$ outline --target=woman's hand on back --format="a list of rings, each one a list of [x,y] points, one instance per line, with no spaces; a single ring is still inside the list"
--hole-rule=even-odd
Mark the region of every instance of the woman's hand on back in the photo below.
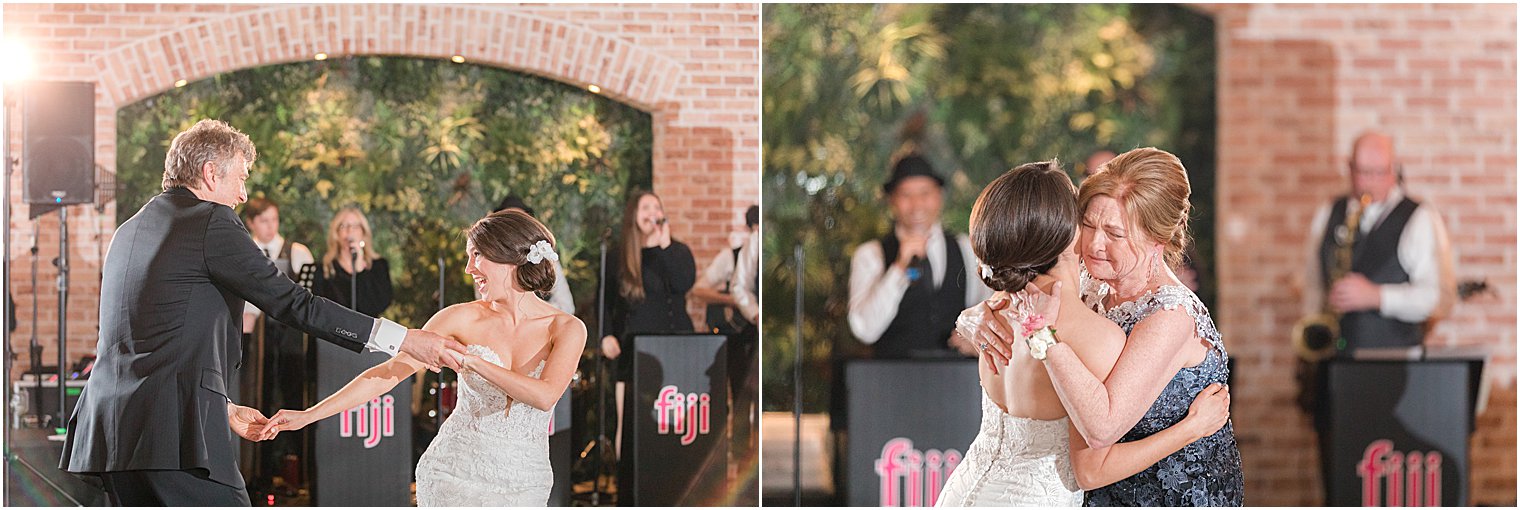
[[[1010,297],[1006,292],[998,291],[987,299],[962,312],[956,322],[956,331],[963,339],[978,347],[995,375],[1000,372],[997,367],[1007,365],[1012,352],[1012,342],[1018,338],[1014,332],[1013,323],[1008,316]]]
[[[1200,439],[1212,435],[1227,423],[1229,416],[1230,394],[1227,386],[1219,383],[1213,383],[1203,389],[1189,407],[1189,414],[1178,424],[1187,428],[1195,439]]]
[[[1023,331],[1019,331],[1020,338],[1027,336],[1031,333],[1044,327],[1054,325],[1060,311],[1060,294],[1063,284],[1059,281],[1052,283],[1051,290],[1048,294],[1032,283],[1026,284],[1024,292],[1026,300],[1024,306],[1027,316],[1023,318]]]

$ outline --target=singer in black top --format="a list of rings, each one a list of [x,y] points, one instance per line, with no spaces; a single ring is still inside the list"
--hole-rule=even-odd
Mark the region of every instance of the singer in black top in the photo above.
[[[354,207],[345,207],[336,214],[330,225],[326,251],[317,272],[313,288],[314,293],[363,313],[378,314],[391,304],[393,296],[392,284],[389,273],[388,262],[374,251],[371,226],[360,210]],[[357,286],[358,303],[353,302],[350,290]],[[357,282],[353,281],[354,267],[357,262]]]
[[[862,243],[851,257],[849,324],[858,341],[874,347],[874,355],[879,358],[897,358],[955,356],[953,348],[966,355],[976,355],[975,347],[957,337],[952,341],[954,322],[960,311],[990,296],[991,292],[977,275],[978,263],[970,248],[969,238],[944,229],[940,223],[943,204],[943,180],[935,173],[927,160],[917,155],[907,155],[894,164],[892,178],[883,186],[894,218],[893,230],[881,239]]]
[[[686,295],[696,282],[696,269],[693,255],[686,245],[671,238],[670,227],[659,197],[650,192],[634,192],[624,211],[619,253],[607,261],[604,299],[608,307],[607,335],[602,340],[603,355],[617,360],[617,380],[615,396],[618,428],[618,447],[622,445],[625,416],[639,416],[633,408],[637,398],[625,395],[625,382],[632,379],[634,353],[622,354],[627,340],[641,334],[694,333],[696,328],[686,310]],[[632,490],[628,484],[636,467],[626,460],[617,462],[619,492],[625,494]]]
[[[693,256],[688,246],[671,238],[669,225],[659,197],[650,192],[636,193],[625,209],[622,227],[621,254],[608,262],[606,286],[609,320],[606,330],[611,333],[602,339],[603,352],[610,358],[618,359],[623,347],[621,341],[638,334],[691,333],[696,329],[686,311],[686,295],[696,281],[696,270]],[[619,371],[626,372],[626,365]]]

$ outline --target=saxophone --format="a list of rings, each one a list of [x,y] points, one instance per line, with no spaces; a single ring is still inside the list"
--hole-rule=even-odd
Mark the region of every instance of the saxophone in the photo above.
[[[1295,325],[1292,331],[1293,346],[1301,359],[1311,363],[1322,361],[1332,356],[1338,351],[1345,348],[1345,341],[1339,329],[1340,314],[1334,312],[1329,305],[1327,296],[1320,312],[1303,317]],[[1335,264],[1330,270],[1329,279],[1332,283],[1342,278],[1350,272],[1353,246],[1363,212],[1371,201],[1370,195],[1363,194],[1359,198],[1359,208],[1348,213],[1345,224],[1332,235],[1345,239],[1338,243],[1335,253]]]

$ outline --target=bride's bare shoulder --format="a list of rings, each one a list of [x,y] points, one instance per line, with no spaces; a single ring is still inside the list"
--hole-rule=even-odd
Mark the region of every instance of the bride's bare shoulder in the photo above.
[[[478,302],[465,302],[446,307],[435,314],[428,322],[424,329],[446,336],[452,336],[461,341],[460,334],[466,330],[470,324],[477,322],[487,310]]]
[[[1122,345],[1126,338],[1122,329],[1111,321],[1094,311],[1084,308],[1079,308],[1074,311],[1072,325],[1078,337],[1089,342],[1098,343],[1106,345]]]
[[[559,339],[565,339],[584,343],[587,333],[586,325],[578,317],[561,311],[557,315],[553,316],[553,321],[551,324],[551,332],[554,338]]]

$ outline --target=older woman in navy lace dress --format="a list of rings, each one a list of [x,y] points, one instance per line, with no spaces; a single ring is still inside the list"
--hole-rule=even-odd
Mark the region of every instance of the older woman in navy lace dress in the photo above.
[[[1083,286],[1084,302],[1119,325],[1129,335],[1124,349],[1106,380],[1099,380],[1083,364],[1070,347],[1055,340],[1017,342],[1016,348],[1029,344],[1031,353],[1044,358],[1046,369],[1072,421],[1087,443],[1088,449],[1073,448],[1072,455],[1105,455],[1110,444],[1140,440],[1180,422],[1199,393],[1212,383],[1225,383],[1228,377],[1226,349],[1207,309],[1168,267],[1178,262],[1188,240],[1189,182],[1181,162],[1171,154],[1152,148],[1139,148],[1108,161],[1101,172],[1083,181],[1078,198],[1080,224],[1078,248],[1090,278]],[[1243,477],[1232,425],[1228,423],[1214,434],[1192,443],[1133,476],[1086,493],[1086,506],[1238,506],[1243,504]],[[1006,356],[1014,326],[991,319],[976,334],[983,345],[1001,344],[984,350],[987,356]]]

